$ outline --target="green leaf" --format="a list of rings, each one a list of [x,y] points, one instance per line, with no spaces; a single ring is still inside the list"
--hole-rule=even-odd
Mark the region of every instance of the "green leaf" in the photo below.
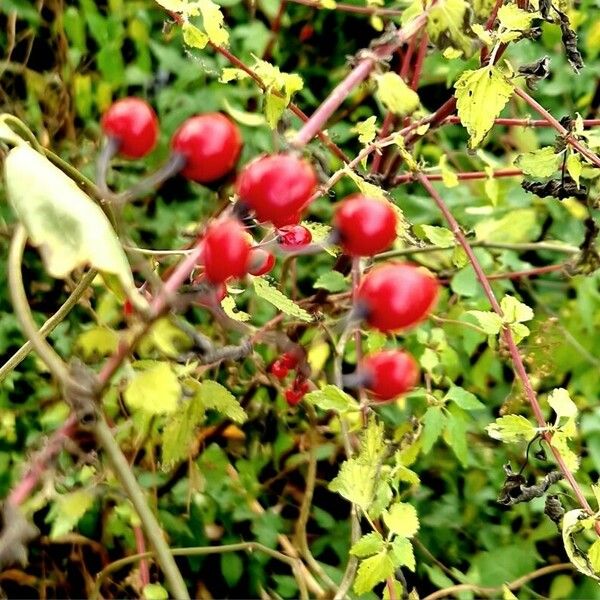
[[[213,44],[220,46],[228,44],[229,38],[229,34],[224,25],[224,17],[220,7],[216,3],[211,0],[201,0],[198,2],[202,18],[204,28],[208,37]]]
[[[412,544],[408,539],[398,536],[394,538],[391,547],[391,556],[396,570],[401,566],[405,566],[409,569],[414,572],[416,567],[416,563]]]
[[[421,448],[424,454],[428,454],[435,443],[441,434],[446,425],[447,419],[441,407],[437,406],[433,406],[428,408],[423,418],[423,428],[421,436]]]
[[[381,552],[373,556],[362,560],[358,568],[353,587],[354,592],[359,595],[365,594],[373,589],[374,586],[390,577],[394,574],[394,564],[387,552]]]
[[[449,41],[454,46],[461,50],[467,56],[471,54],[472,50],[472,44],[470,40],[464,33],[464,28],[465,18],[470,10],[469,3],[464,0],[440,0],[435,5],[430,8],[427,24],[427,31],[432,41],[436,44]]]
[[[158,362],[146,370],[137,373],[129,383],[124,394],[125,401],[129,408],[135,411],[142,411],[153,415],[173,413],[178,409],[179,402],[181,395],[181,386],[169,363],[165,362]]]
[[[376,466],[381,462],[388,451],[388,441],[386,440],[383,423],[379,422],[371,417],[367,426],[363,431],[360,441],[359,454],[359,459],[366,464]]]
[[[562,524],[562,537],[565,550],[569,559],[578,571],[592,578],[597,581],[600,581],[600,577],[596,574],[596,570],[589,554],[582,551],[578,546],[574,537],[583,531],[593,526],[593,518],[588,515],[587,512],[581,509],[576,509],[564,513]],[[596,554],[597,550],[596,548],[593,553]]]
[[[497,15],[501,26],[508,30],[521,31],[526,31],[531,27],[531,23],[534,18],[536,18],[536,14],[519,8],[514,4],[504,4],[499,8]]]
[[[580,159],[578,154],[573,152],[566,158],[566,168],[569,174],[579,188],[580,183],[580,179],[583,168],[583,164]]]
[[[87,330],[78,336],[75,343],[75,347],[81,354],[84,360],[90,360],[96,357],[102,357],[111,355],[118,347],[119,337],[116,331],[105,327],[98,326]]]
[[[311,315],[273,286],[265,279],[256,276],[253,280],[254,289],[258,297],[263,299],[270,303],[286,315],[308,322],[312,321]]]
[[[451,231],[443,227],[427,225],[418,225],[414,227],[415,232],[419,237],[428,239],[427,240],[432,244],[441,248],[446,248],[455,246],[455,238]]]
[[[576,453],[572,451],[568,444],[570,437],[572,437],[569,432],[558,430],[552,437],[551,444],[560,454],[569,470],[574,473],[578,471],[580,466],[580,458]]]
[[[375,139],[377,132],[377,125],[376,123],[377,117],[374,115],[365,120],[357,123],[351,130],[354,133],[358,134],[359,142],[364,145],[368,145]]]
[[[600,539],[596,539],[593,543],[588,550],[588,557],[590,565],[592,569],[595,573],[600,573]]]
[[[534,151],[522,154],[515,160],[515,165],[522,170],[525,174],[540,178],[544,178],[552,176],[557,172],[561,158],[561,154],[556,154],[553,146],[547,146]]]
[[[209,37],[197,27],[193,25],[189,22],[185,21],[182,26],[182,31],[184,43],[191,47],[201,49],[205,48],[209,40]]]
[[[476,396],[461,387],[453,385],[449,390],[444,397],[444,401],[453,401],[461,408],[465,410],[480,410],[485,408],[484,404],[478,400]]]
[[[455,95],[457,99],[457,111],[462,124],[466,127],[470,135],[469,147],[474,148],[481,142],[492,126],[513,93],[513,87],[496,66],[487,66],[476,70],[468,70],[462,73],[455,85]]]
[[[511,296],[508,295],[503,297],[500,303],[501,308],[504,315],[503,321],[506,323],[519,323],[531,320],[534,316],[533,310],[530,307]]]
[[[413,537],[419,529],[419,521],[416,509],[410,504],[401,502],[397,502],[390,507],[389,510],[383,513],[383,519],[386,526],[392,533],[407,538]]]
[[[366,511],[373,500],[375,479],[377,470],[377,465],[371,465],[360,462],[356,459],[352,458],[343,463],[338,474],[330,483],[328,487],[331,491],[339,493],[343,497],[350,502],[355,504]]]
[[[533,438],[536,433],[536,429],[529,420],[522,416],[511,414],[499,418],[493,423],[487,426],[486,430],[489,436],[495,439],[508,443],[524,440],[528,442]]]
[[[535,209],[529,208],[511,210],[501,218],[495,217],[479,221],[474,227],[476,239],[479,240],[489,242],[512,243],[525,242],[536,238],[540,230],[540,226],[538,214]]]
[[[244,563],[241,557],[235,553],[226,553],[221,555],[220,562],[221,573],[227,584],[231,588],[235,587],[244,573]]]
[[[264,110],[267,123],[271,129],[275,129],[286,108],[288,101],[278,93],[270,90],[267,90],[264,101]]]
[[[452,413],[449,413],[446,429],[446,441],[456,456],[465,468],[468,464],[469,452],[466,435],[467,431],[467,426],[463,418]]]
[[[377,88],[376,96],[382,103],[387,110],[398,116],[407,116],[413,113],[420,106],[420,102],[418,94],[408,86],[400,75],[392,71],[389,71],[381,75],[375,77]]]
[[[78,490],[70,493],[58,496],[52,505],[50,510],[46,518],[46,522],[52,523],[52,525],[49,537],[53,540],[59,538],[72,531],[83,516],[91,506],[94,500],[94,496],[87,491],[83,490]]]
[[[143,589],[143,596],[145,600],[168,600],[169,595],[166,589],[161,585],[157,583],[151,583],[145,585]]]
[[[577,407],[570,397],[570,396],[567,390],[563,388],[556,388],[548,395],[548,403],[559,418],[564,416],[569,418],[577,416],[578,411]]]
[[[442,154],[437,167],[441,169],[442,181],[445,187],[450,188],[456,187],[459,185],[459,181],[458,177],[453,169],[449,167],[448,163],[448,159],[446,154]]]
[[[200,385],[199,394],[202,405],[207,410],[211,409],[216,410],[231,420],[239,424],[244,423],[248,418],[246,413],[236,398],[223,386],[215,381],[205,380]]]
[[[92,266],[102,272],[114,275],[137,308],[147,308],[147,303],[137,291],[127,259],[112,226],[103,212],[74,182],[47,159],[27,145],[23,144],[9,151],[4,164],[4,170],[7,194],[10,204],[27,231],[32,245],[38,247],[46,269],[52,277],[64,279],[77,267]]]
[[[490,311],[484,311],[472,310],[464,313],[465,315],[469,315],[475,318],[480,328],[488,335],[496,335],[501,331],[503,323],[501,317],[494,312]]]
[[[329,271],[319,276],[313,286],[315,288],[324,289],[333,293],[340,292],[348,288],[348,282],[345,276],[341,273],[337,271]]]
[[[372,532],[363,536],[350,548],[350,554],[351,554],[360,558],[370,556],[384,550],[385,544],[382,535],[378,532]]]
[[[250,320],[250,315],[247,313],[238,309],[237,308],[234,298],[228,294],[221,302],[221,306],[226,314],[228,316],[232,319],[241,322],[246,322]]]
[[[304,399],[322,410],[334,410],[341,413],[345,413],[351,411],[355,411],[359,409],[359,404],[355,399],[334,385],[326,385],[323,389],[310,392],[305,395]]]

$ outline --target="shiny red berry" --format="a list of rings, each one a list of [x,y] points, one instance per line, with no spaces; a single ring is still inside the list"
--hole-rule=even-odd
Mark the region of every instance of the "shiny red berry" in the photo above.
[[[155,146],[158,136],[158,120],[154,111],[148,103],[138,98],[129,97],[119,100],[112,104],[101,120],[101,126],[106,136],[113,138],[118,142],[118,153],[128,158],[141,158],[150,152]]]
[[[246,275],[251,247],[248,235],[239,221],[232,219],[215,222],[208,227],[204,239],[204,250],[203,255],[206,278],[213,283],[222,283],[231,278],[239,278]]]
[[[289,368],[280,360],[276,360],[271,364],[269,368],[269,372],[275,377],[282,380],[287,376],[289,372]]]
[[[364,196],[360,194],[354,194],[343,200],[336,210],[333,222],[334,228],[340,239],[340,244],[347,254],[355,256],[372,256],[389,248],[396,237],[397,216],[394,210],[389,202]]]
[[[280,247],[287,251],[293,251],[304,247],[311,243],[312,239],[312,234],[307,228],[301,225],[288,225],[278,229],[278,236],[277,240]]]
[[[364,311],[366,322],[371,326],[384,332],[412,327],[424,319],[432,309],[438,294],[438,283],[434,276],[423,268],[410,264],[388,263],[374,269],[366,275],[361,283],[357,293],[358,311]]]
[[[273,268],[276,262],[273,254],[261,248],[253,248],[251,251],[249,261],[249,267],[248,272],[255,276],[261,276],[270,272]]]
[[[237,180],[237,192],[241,201],[254,211],[257,219],[261,221],[270,221],[278,227],[297,223],[300,219],[300,213],[309,203],[316,189],[317,179],[312,166],[306,161],[290,154],[276,154],[258,158],[244,167]]]
[[[241,135],[236,125],[229,119],[221,113],[209,113],[188,118],[174,134],[171,143],[173,151],[182,154],[187,161],[181,172],[184,177],[200,183],[209,183],[221,178],[233,169],[239,157],[243,144]]]
[[[375,400],[389,401],[411,390],[417,383],[419,376],[419,367],[414,358],[406,352],[398,350],[388,350],[375,353],[364,358],[360,365],[358,370],[365,378],[365,386],[373,395]]]

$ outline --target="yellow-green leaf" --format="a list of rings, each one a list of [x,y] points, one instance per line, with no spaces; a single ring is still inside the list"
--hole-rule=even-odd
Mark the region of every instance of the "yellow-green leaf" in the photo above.
[[[108,356],[112,354],[116,349],[118,345],[119,339],[117,332],[109,328],[98,326],[87,330],[79,335],[75,343],[75,347],[81,354],[84,360],[89,360],[93,358]]]
[[[501,112],[513,93],[513,87],[496,66],[489,66],[474,70],[464,71],[455,85],[455,95],[457,99],[457,111],[462,124],[466,127],[470,135],[469,145],[472,149],[479,144],[494,124],[494,120]]]
[[[499,418],[493,423],[487,426],[486,430],[489,436],[493,438],[504,442],[509,443],[521,440],[530,441],[532,437],[536,434],[536,429],[529,420],[522,416],[511,414]]]
[[[555,153],[555,149],[551,146],[547,146],[531,152],[519,155],[514,164],[521,169],[525,174],[541,178],[549,177],[555,174],[559,167],[561,155]]]
[[[197,27],[186,20],[182,26],[183,39],[186,44],[191,47],[201,49],[205,48],[209,40],[209,37]]]
[[[143,411],[150,414],[166,414],[175,412],[178,408],[181,392],[181,386],[169,363],[163,362],[158,362],[146,370],[139,372],[129,383],[124,395],[125,400],[129,408],[136,411]]]
[[[578,188],[580,184],[580,179],[583,167],[581,160],[578,154],[573,152],[566,158],[566,168],[569,174],[576,184]]]
[[[578,411],[577,407],[570,397],[570,396],[567,390],[563,388],[556,388],[548,395],[548,402],[551,407],[559,418],[564,416],[569,418],[577,415]]]
[[[400,75],[394,72],[390,71],[376,77],[377,89],[376,95],[386,109],[399,116],[406,116],[411,114],[419,107],[420,103],[418,94],[407,85]]]
[[[600,573],[600,539],[596,539],[593,543],[588,550],[588,557],[592,568],[595,573]]]
[[[389,510],[383,513],[383,519],[388,529],[395,534],[407,538],[413,537],[417,532],[419,528],[419,521],[416,509],[410,504],[401,502],[397,502],[391,506]]]
[[[312,321],[311,315],[305,310],[300,307],[296,303],[270,284],[265,278],[260,277],[256,277],[252,279],[256,295],[270,303],[286,315],[308,322]]]
[[[229,34],[224,25],[224,18],[220,8],[216,3],[211,0],[201,0],[199,6],[203,21],[204,28],[211,42],[219,46],[228,44],[229,38]]]
[[[353,587],[355,593],[360,596],[372,590],[374,586],[392,576],[394,572],[394,565],[392,560],[388,553],[384,551],[360,561]]]
[[[471,55],[472,48],[472,44],[470,39],[465,35],[464,30],[465,17],[470,5],[466,0],[439,0],[430,10],[427,25],[427,31],[432,41],[437,44],[443,42],[450,41],[453,47],[460,49],[467,56]]]
[[[503,321],[506,323],[520,323],[528,321],[534,318],[534,312],[529,306],[519,301],[512,296],[506,295],[501,299],[500,306],[504,314]]]
[[[91,506],[94,500],[94,496],[86,490],[78,490],[70,493],[58,496],[54,502],[46,518],[47,522],[52,523],[50,534],[50,539],[57,539],[72,531],[79,521]]]
[[[221,306],[226,314],[232,319],[237,321],[244,322],[250,320],[250,315],[247,313],[238,309],[237,308],[235,301],[232,296],[227,295],[221,302]]]
[[[497,15],[501,26],[508,30],[525,31],[531,27],[532,20],[536,17],[535,13],[528,12],[522,9],[518,8],[516,4],[505,4],[500,7]]]
[[[370,144],[375,138],[377,133],[377,125],[376,123],[377,117],[374,115],[364,120],[359,122],[353,127],[351,131],[358,134],[358,138],[360,143],[364,145]]]
[[[210,409],[218,411],[234,422],[241,424],[247,420],[247,414],[241,406],[239,402],[228,389],[215,381],[205,380],[200,385],[198,391],[201,402],[204,408],[208,410]]]
[[[455,187],[459,185],[458,177],[455,172],[448,164],[447,154],[442,154],[439,161],[438,166],[440,168],[442,177],[442,181],[445,187],[450,188]]]
[[[578,547],[575,536],[585,530],[590,528],[593,523],[593,517],[588,516],[587,512],[581,509],[575,509],[565,513],[562,523],[562,532],[563,544],[568,557],[571,562],[576,568],[580,572],[600,582],[600,577],[596,574],[594,566],[588,555]]]

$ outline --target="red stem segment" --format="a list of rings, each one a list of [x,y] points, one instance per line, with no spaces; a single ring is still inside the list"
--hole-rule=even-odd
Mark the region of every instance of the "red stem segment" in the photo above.
[[[432,198],[442,213],[457,241],[465,252],[475,272],[477,278],[494,312],[502,317],[503,313],[492,289],[490,283],[473,250],[452,213],[440,195],[425,175],[418,173],[417,178]],[[509,328],[505,327],[502,333],[502,337],[509,350],[514,368],[522,384],[527,398],[539,427],[546,429],[547,425],[535,391],[527,374],[522,357]],[[551,434],[546,431],[541,434],[547,443],[561,471],[572,488],[582,508],[589,513],[594,514],[579,485],[558,451],[551,443]],[[600,536],[600,522],[596,522],[595,527],[596,531]]]

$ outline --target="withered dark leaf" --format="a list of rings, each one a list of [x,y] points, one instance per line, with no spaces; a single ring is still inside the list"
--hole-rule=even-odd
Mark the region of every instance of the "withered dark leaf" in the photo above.
[[[534,90],[538,82],[546,78],[550,74],[549,68],[550,60],[547,55],[531,64],[521,66],[518,71],[521,75],[526,76],[526,83],[529,89]]]
[[[562,200],[569,198],[575,198],[579,200],[586,200],[588,191],[586,187],[582,185],[578,188],[575,182],[570,178],[565,175],[564,179],[552,179],[546,182],[534,181],[524,181],[520,184],[524,190],[540,197],[553,197],[557,199]]]
[[[577,42],[577,35],[573,29],[571,28],[568,16],[564,13],[555,8],[555,9],[559,16],[559,23],[561,31],[563,45],[565,49],[567,60],[575,72],[579,72],[584,66],[583,60],[581,54],[578,49]]]

